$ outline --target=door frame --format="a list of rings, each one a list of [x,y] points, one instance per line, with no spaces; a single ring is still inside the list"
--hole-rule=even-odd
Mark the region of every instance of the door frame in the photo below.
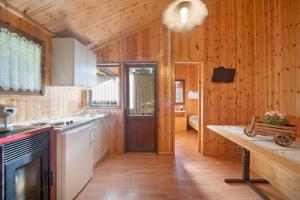
[[[172,63],[173,67],[173,72],[172,74],[175,79],[175,68],[176,64],[197,64],[198,66],[198,90],[199,94],[198,107],[199,122],[198,127],[199,125],[198,138],[198,148],[197,148],[199,153],[203,153],[203,149],[204,143],[203,145],[204,129],[204,117],[203,119],[204,113],[204,67],[204,62],[202,61],[197,62],[191,61],[176,61]],[[174,154],[175,152],[175,142],[176,136],[175,132],[175,128],[174,129],[173,139],[174,145]],[[174,123],[173,126],[175,127],[175,118],[175,114],[172,114]],[[173,91],[174,106],[175,104],[175,97],[176,93],[174,92]],[[174,111],[175,113],[175,108]],[[201,102],[200,100],[201,98]]]
[[[159,146],[158,148],[159,143],[158,138],[158,108],[159,104],[158,99],[159,101],[158,94],[158,77],[159,63],[155,61],[148,61],[150,62],[144,61],[129,61],[127,62],[123,62],[123,67],[124,85],[123,90],[124,88],[123,96],[124,94],[124,110],[123,114],[124,120],[124,131],[125,135],[124,140],[124,152],[127,153],[127,138],[128,134],[127,127],[127,117],[128,109],[127,111],[128,104],[127,100],[128,102],[129,95],[128,90],[129,80],[127,76],[127,73],[130,66],[132,69],[132,66],[138,68],[142,65],[153,65],[154,67],[154,84],[155,82],[154,91],[154,97],[155,101],[154,112],[154,133],[155,151],[148,153],[154,153],[158,154]],[[138,66],[133,66],[136,65]]]

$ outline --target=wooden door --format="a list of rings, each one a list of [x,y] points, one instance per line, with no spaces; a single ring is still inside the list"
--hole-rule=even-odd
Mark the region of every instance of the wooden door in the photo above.
[[[157,133],[156,110],[156,64],[138,64],[125,64],[126,70],[126,138],[126,152],[157,152]]]

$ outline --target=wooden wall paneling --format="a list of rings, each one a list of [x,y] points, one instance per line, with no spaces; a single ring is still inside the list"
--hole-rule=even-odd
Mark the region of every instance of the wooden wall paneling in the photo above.
[[[191,61],[198,62],[203,60],[204,58],[204,26],[201,26],[191,31],[180,33],[172,32],[172,60],[173,62],[177,62],[182,61],[180,62]]]
[[[254,76],[254,94],[253,96],[254,104],[253,108],[260,117],[268,110],[278,110],[286,114],[290,123],[297,125],[297,134],[299,137],[299,113],[297,112],[299,100],[297,98],[299,85],[298,70],[297,66],[300,64],[299,56],[299,37],[295,37],[299,34],[299,14],[300,10],[299,1],[293,0],[262,1],[256,0],[254,2],[255,7],[254,20],[254,51],[255,55]],[[294,174],[255,154],[253,154],[251,160],[251,168],[253,171],[269,180],[271,184],[290,198],[297,200],[299,184],[299,177]]]
[[[173,106],[174,100],[174,71],[173,66],[171,60],[171,32],[167,30],[166,26],[160,25],[160,51],[159,55],[158,60],[160,60],[160,67],[159,65],[160,70],[159,75],[158,73],[159,78],[158,82],[160,86],[159,89],[159,129],[159,153],[164,154],[174,154],[174,128],[175,130],[174,121],[175,120],[174,113],[174,104]]]
[[[299,66],[299,60],[297,55],[299,47],[298,46],[299,42],[296,36],[299,31],[299,18],[297,14],[299,11],[299,2],[294,0],[288,1],[277,0],[279,1],[255,1],[255,25],[254,29],[255,35],[255,67],[254,85],[255,84],[254,106],[256,113],[261,116],[268,110],[279,110],[290,116],[298,116],[297,109],[297,89],[299,84],[297,81],[297,66]]]
[[[167,29],[160,22],[156,22],[128,36],[111,43],[97,51],[98,62],[116,61],[125,62],[133,62],[137,61],[150,62],[158,62],[158,77],[157,81],[158,89],[158,106],[159,104],[158,113],[158,151],[162,154],[169,154],[174,152],[173,129],[174,129],[173,124],[174,120],[173,117],[174,113],[171,111],[175,109],[172,105],[172,90],[174,81],[174,77],[171,75],[173,71],[168,59],[168,48],[169,42]],[[114,133],[118,141],[124,141],[124,131],[120,131]],[[112,153],[122,153],[121,148],[122,149],[125,143],[117,143],[118,147],[114,148],[119,150],[110,152]],[[123,116],[123,110],[118,110],[119,114]],[[124,129],[123,120],[120,126]]]
[[[295,14],[299,9],[299,3],[294,0],[285,1],[281,0],[275,1],[265,0],[261,1],[215,0],[205,0],[209,10],[209,15],[204,24],[191,32],[183,33],[172,33],[172,62],[205,61],[204,88],[204,116],[205,124],[248,124],[252,114],[262,115],[266,111],[272,109],[278,109],[291,116],[297,115],[299,90],[298,81],[295,77],[299,70],[299,60],[296,55],[299,50],[298,39],[294,35],[299,32],[298,22],[300,18]],[[131,36],[126,37],[107,46],[98,51],[98,56],[106,60],[119,58],[123,60],[134,59],[140,60],[149,57],[153,60],[158,60],[152,52],[159,51],[166,51],[157,45],[151,45],[151,52],[142,51],[150,42],[143,40],[151,35],[156,38],[157,33],[151,32],[155,29],[150,28],[149,31],[139,31]],[[204,150],[209,154],[217,154],[223,151],[230,152],[236,152],[233,144],[211,133],[207,133],[203,141],[208,149]],[[235,83],[231,84],[211,84],[212,69],[219,65],[236,68],[237,72]],[[123,49],[120,54],[118,48]],[[156,43],[155,39],[150,43]]]
[[[252,101],[251,96],[253,91],[249,86],[252,82],[251,76],[253,72],[252,69],[254,57],[253,52],[253,36],[251,30],[253,26],[253,21],[251,17],[253,14],[251,9],[253,5],[252,1],[241,1],[228,0],[224,1],[206,1],[210,14],[205,23],[204,38],[204,44],[206,61],[204,68],[205,72],[204,105],[204,124],[247,124],[252,113]],[[236,153],[236,149],[234,144],[219,136],[205,129],[204,133],[203,148],[203,153],[207,155],[225,153]],[[230,84],[217,84],[211,82],[213,68],[219,66],[231,67],[236,68],[237,72],[235,82]]]
[[[185,92],[184,96],[185,100],[185,104],[184,105],[188,115],[196,115],[199,113],[198,108],[198,100],[194,100],[188,99],[188,94],[190,90],[198,91],[198,80],[199,82],[198,75],[198,64],[194,63],[175,63],[175,80],[184,80],[185,82]]]
[[[189,86],[189,90],[187,91],[186,98],[187,98],[188,92],[192,90],[194,91],[198,91],[198,87],[199,77],[198,72],[199,74],[198,67],[199,69],[199,64],[195,64],[193,65],[189,65],[188,76],[189,78],[187,82],[188,82]],[[195,100],[187,99],[187,102],[189,104],[188,109],[188,114],[192,114],[197,115],[199,114],[198,104],[199,100]]]
[[[300,36],[300,16],[299,14],[295,14],[295,25],[294,23],[295,29],[295,43],[296,47],[295,48],[296,52],[295,56],[296,62],[296,116],[300,116],[300,77],[300,39],[299,34]],[[300,2],[298,1],[296,1],[294,5],[295,7],[295,13],[298,13],[300,10]]]
[[[85,92],[80,89],[76,88],[49,87],[48,87],[46,87],[46,91],[45,96],[26,96],[18,95],[10,96],[0,95],[0,103],[15,106],[17,109],[17,114],[13,117],[13,122],[22,122],[36,120],[41,120],[53,117],[58,117],[67,115],[79,111],[79,109],[84,107],[86,103],[85,100]]]

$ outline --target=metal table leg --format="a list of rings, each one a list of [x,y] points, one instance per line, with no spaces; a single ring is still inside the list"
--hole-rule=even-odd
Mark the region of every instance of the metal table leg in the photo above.
[[[254,191],[263,199],[266,200],[270,200],[262,191],[253,184],[256,183],[268,183],[268,181],[263,179],[250,179],[250,151],[246,150],[248,149],[243,148],[242,151],[242,159],[243,167],[242,178],[240,179],[225,179],[224,181],[227,183],[241,183],[246,184]]]

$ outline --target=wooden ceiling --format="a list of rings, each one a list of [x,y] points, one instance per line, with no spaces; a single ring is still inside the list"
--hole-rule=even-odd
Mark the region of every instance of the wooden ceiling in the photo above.
[[[12,7],[14,7],[27,16],[40,24],[58,36],[72,36],[77,38],[81,41],[88,45],[91,49],[95,49],[103,45],[121,37],[127,35],[136,31],[140,28],[160,19],[163,11],[171,0],[8,0],[4,2]]]

